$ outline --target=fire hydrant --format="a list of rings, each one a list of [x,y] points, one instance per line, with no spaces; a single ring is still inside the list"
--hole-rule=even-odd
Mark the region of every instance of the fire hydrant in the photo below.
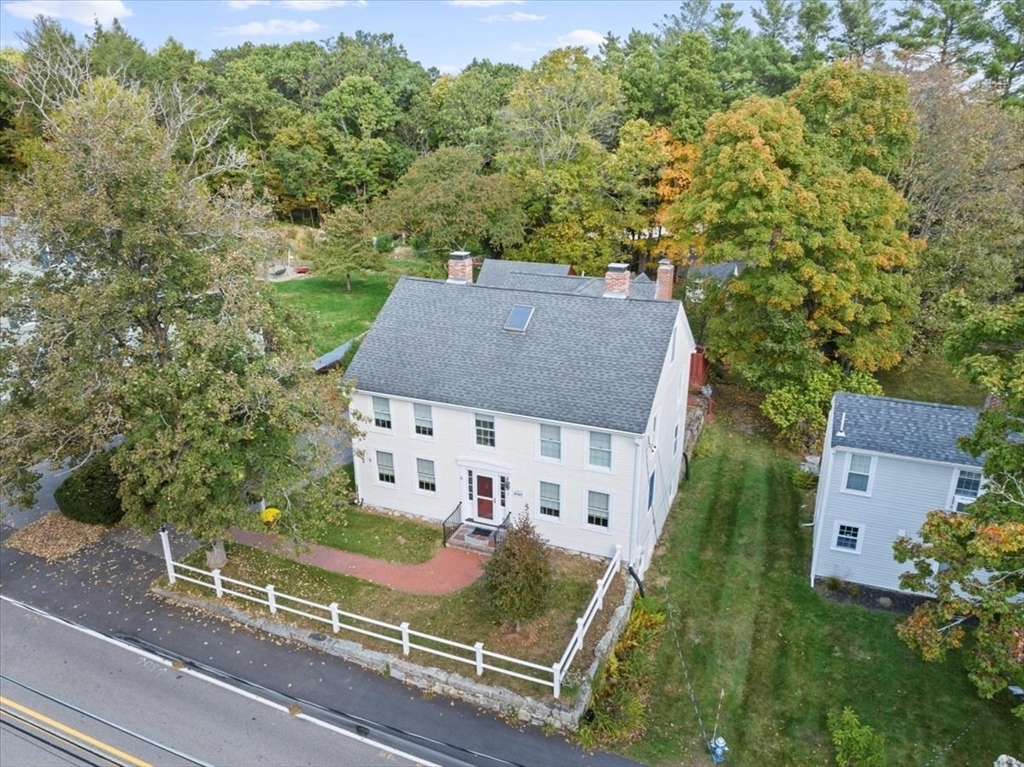
[[[724,762],[726,752],[729,750],[723,737],[719,736],[710,744],[712,758],[715,764],[720,764]]]

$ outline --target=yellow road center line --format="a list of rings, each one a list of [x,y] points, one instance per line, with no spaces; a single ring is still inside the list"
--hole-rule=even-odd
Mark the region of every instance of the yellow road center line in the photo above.
[[[0,705],[5,705],[55,728],[103,751],[124,760],[137,767],[154,767],[149,763],[141,760],[114,747],[104,743],[31,709],[0,695]]]

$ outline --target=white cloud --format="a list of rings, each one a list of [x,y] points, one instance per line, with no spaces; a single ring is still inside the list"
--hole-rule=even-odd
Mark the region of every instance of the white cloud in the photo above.
[[[332,8],[346,6],[366,6],[366,0],[282,0],[279,4],[281,7],[293,10],[309,12],[313,12],[325,10]]]
[[[547,16],[518,12],[506,14],[494,14],[483,18],[482,21],[489,23],[498,22],[528,22],[543,21]]]
[[[525,0],[448,0],[450,5],[460,7],[489,8],[507,4],[512,4],[516,5],[521,4]]]
[[[593,30],[585,29],[578,29],[561,36],[557,40],[558,46],[572,46],[595,47],[600,45],[605,40],[605,35]]]
[[[252,7],[259,6],[266,6],[270,5],[270,0],[227,0],[227,6],[233,10],[246,10]]]
[[[86,26],[92,26],[97,19],[101,24],[108,25],[115,19],[124,19],[134,14],[121,0],[15,0],[2,5],[3,10],[18,18],[32,19],[39,15],[55,18],[59,20],[64,19]]]
[[[264,22],[253,22],[237,26],[220,28],[217,32],[219,36],[256,37],[263,36],[295,36],[315,32],[327,28],[311,20],[299,21],[272,19]]]

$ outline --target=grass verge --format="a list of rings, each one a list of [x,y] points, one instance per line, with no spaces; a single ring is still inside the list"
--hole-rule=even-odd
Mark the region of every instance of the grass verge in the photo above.
[[[955,653],[945,664],[925,663],[907,649],[894,633],[901,616],[828,601],[809,588],[808,578],[812,532],[801,524],[810,520],[813,498],[792,485],[793,462],[757,436],[735,432],[725,415],[709,428],[701,457],[694,461],[666,530],[662,548],[648,575],[648,594],[666,600],[670,624],[656,658],[656,678],[663,681],[652,693],[648,731],[643,741],[624,747],[630,757],[652,764],[700,763],[708,758],[682,668],[685,662],[708,737],[716,724],[730,746],[729,759],[738,764],[789,765],[834,763],[826,719],[828,712],[849,706],[885,740],[886,761],[893,765],[930,763],[936,767],[991,762],[1001,753],[1024,754],[1024,730],[1010,712],[1011,702],[1005,692],[991,702],[979,699]]]

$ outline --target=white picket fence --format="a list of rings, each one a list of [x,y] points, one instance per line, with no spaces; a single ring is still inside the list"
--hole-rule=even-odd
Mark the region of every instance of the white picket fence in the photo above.
[[[210,571],[173,561],[168,532],[160,530],[169,583],[173,584],[179,580],[212,589],[218,597],[230,596],[268,607],[271,614],[283,612],[301,616],[330,626],[335,634],[345,630],[401,646],[403,655],[409,655],[411,650],[418,650],[473,666],[478,677],[486,670],[532,682],[551,688],[555,698],[559,698],[561,684],[597,613],[603,606],[604,597],[621,564],[621,546],[617,546],[604,575],[596,582],[597,588],[583,616],[577,619],[577,627],[560,660],[549,667],[486,650],[481,642],[469,645],[413,630],[407,622],[392,624],[341,610],[336,602],[326,605],[278,592],[273,585],[259,586],[225,576],[217,569]],[[537,677],[535,672],[543,672],[544,676]]]

